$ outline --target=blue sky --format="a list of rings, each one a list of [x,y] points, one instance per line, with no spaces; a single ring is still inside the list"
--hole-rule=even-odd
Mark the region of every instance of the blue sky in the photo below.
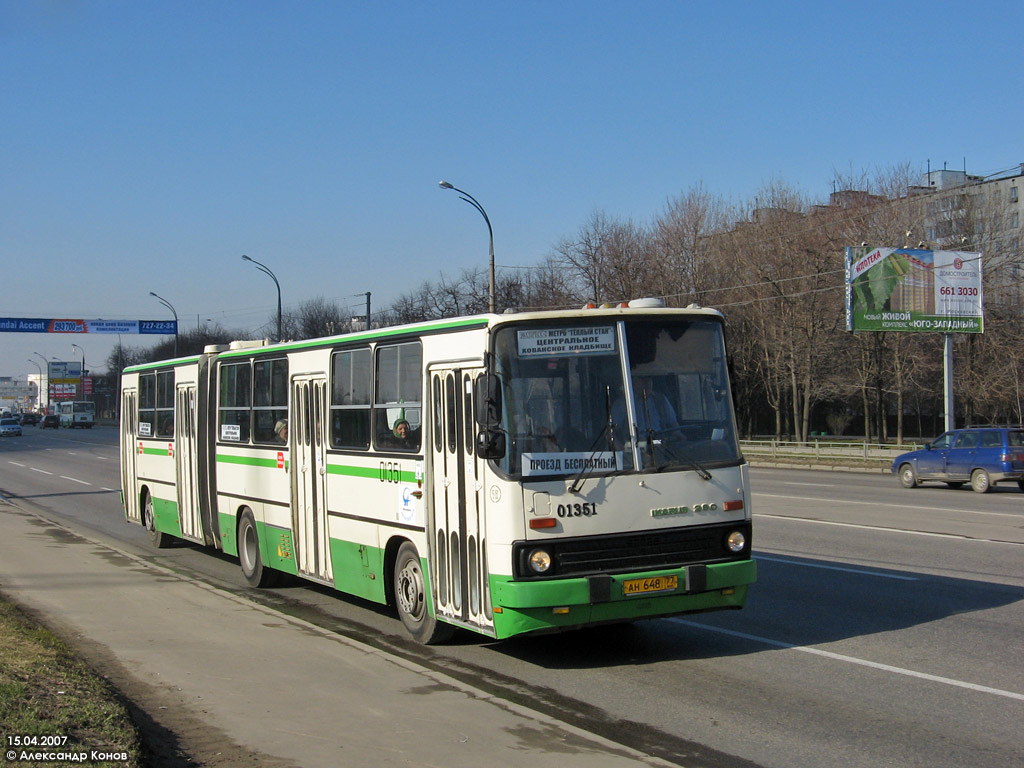
[[[6,270],[0,317],[164,319],[170,314],[148,292],[155,291],[175,305],[184,330],[210,319],[232,329],[264,324],[277,305],[273,282],[239,257],[245,253],[273,268],[281,283],[285,310],[319,295],[358,310],[368,290],[377,308],[445,272],[487,263],[487,228],[478,213],[436,185],[443,178],[476,196],[492,219],[498,265],[535,265],[595,210],[647,223],[668,199],[699,184],[734,201],[750,200],[762,185],[776,179],[824,202],[836,173],[869,173],[903,163],[993,173],[1021,163],[1023,2],[865,2],[836,4],[777,2],[353,2],[0,0],[0,261]],[[0,376],[34,372],[31,352],[77,360],[76,342],[97,368],[116,340],[110,337],[0,333]]]

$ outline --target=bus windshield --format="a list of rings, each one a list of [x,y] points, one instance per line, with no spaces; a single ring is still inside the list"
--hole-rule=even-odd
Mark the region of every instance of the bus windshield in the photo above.
[[[698,470],[741,462],[727,375],[722,324],[717,319],[699,318],[644,319],[571,324],[559,323],[510,326],[497,331],[495,342],[496,369],[504,388],[504,426],[508,435],[506,455],[498,464],[509,475],[531,478],[630,471]]]

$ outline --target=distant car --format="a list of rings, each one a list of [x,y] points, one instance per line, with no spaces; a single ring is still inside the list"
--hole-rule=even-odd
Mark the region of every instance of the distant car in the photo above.
[[[1003,482],[1016,482],[1024,492],[1024,427],[972,427],[947,432],[920,450],[901,454],[894,460],[891,469],[905,488],[913,488],[925,481],[943,481],[951,488],[959,488],[969,482],[973,491],[987,493],[993,485]]]
[[[38,425],[40,418],[38,414],[30,412],[21,414],[21,426],[32,425]]]
[[[44,429],[49,427],[50,428],[58,429],[60,425],[59,417],[55,414],[46,414],[43,418],[40,424],[40,428]]]
[[[11,417],[9,418],[0,418],[0,437],[15,436],[22,436],[22,429],[18,419]]]

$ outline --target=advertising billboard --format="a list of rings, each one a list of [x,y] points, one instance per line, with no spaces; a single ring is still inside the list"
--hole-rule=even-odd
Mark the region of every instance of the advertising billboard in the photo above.
[[[862,246],[846,248],[846,303],[847,331],[902,331],[906,332],[983,333],[982,258],[980,252],[940,251],[899,248],[875,248]]]

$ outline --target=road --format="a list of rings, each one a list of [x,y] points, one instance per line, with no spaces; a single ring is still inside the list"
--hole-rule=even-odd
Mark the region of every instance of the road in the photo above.
[[[1024,493],[1004,486],[984,495],[937,486],[906,490],[890,475],[752,468],[755,547],[760,579],[745,610],[493,643],[467,634],[445,648],[422,648],[405,639],[400,623],[382,608],[303,583],[260,592],[248,589],[235,561],[188,546],[151,550],[146,532],[121,520],[115,428],[56,432],[27,427],[24,437],[0,440],[0,492],[69,526],[112,541],[124,550],[452,676],[500,696],[681,765],[789,768],[904,766],[1024,766],[1020,729],[1024,712]]]

